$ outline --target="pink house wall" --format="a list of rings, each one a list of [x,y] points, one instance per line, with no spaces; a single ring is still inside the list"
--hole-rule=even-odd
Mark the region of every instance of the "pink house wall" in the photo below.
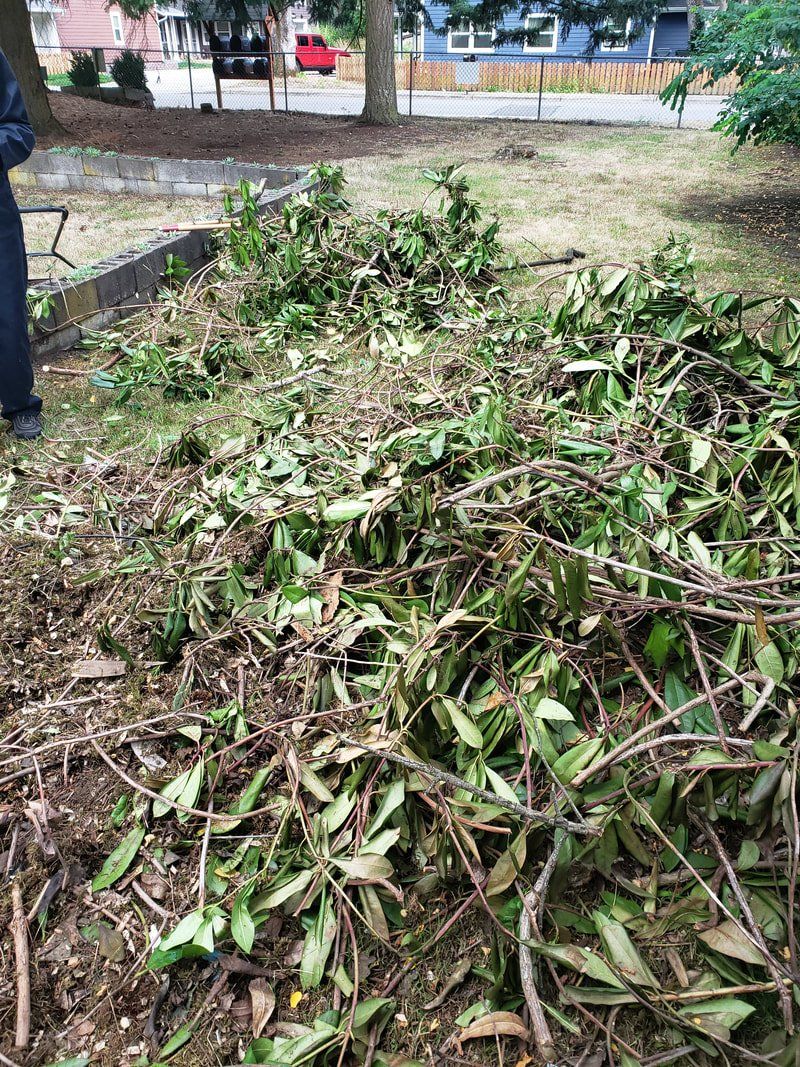
[[[112,27],[111,14],[115,12],[120,14],[119,9],[113,6],[107,10],[105,0],[69,0],[55,18],[60,40],[65,49],[92,47],[100,47],[115,51],[125,46],[134,50],[156,50],[161,54],[161,38],[155,18],[152,14],[140,21],[133,21],[122,16],[124,44],[120,45],[115,41]],[[156,56],[148,56],[151,61]]]

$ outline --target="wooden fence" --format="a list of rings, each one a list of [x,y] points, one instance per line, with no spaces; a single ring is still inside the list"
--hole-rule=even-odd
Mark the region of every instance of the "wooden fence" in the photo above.
[[[460,60],[429,60],[417,59],[413,61],[413,89],[455,91],[468,89],[483,91],[538,92],[541,81],[543,92],[657,95],[684,69],[682,60],[623,61],[610,59],[562,60],[533,58],[526,61],[490,60],[467,64]],[[355,55],[350,57],[338,57],[337,72],[339,80],[360,84],[364,82],[364,55]],[[721,96],[731,95],[738,83],[736,76],[728,76],[708,87],[702,78],[692,83],[689,90],[691,94]],[[395,68],[398,89],[408,90],[411,70],[411,59],[396,59]]]

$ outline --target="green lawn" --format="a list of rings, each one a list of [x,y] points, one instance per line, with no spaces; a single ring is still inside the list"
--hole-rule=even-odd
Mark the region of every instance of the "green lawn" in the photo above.
[[[46,81],[49,86],[63,86],[72,84],[68,74],[63,72],[48,73]],[[103,73],[99,73],[99,80],[101,84],[107,84],[113,81],[110,75]]]
[[[451,124],[443,142],[343,161],[351,189],[370,208],[396,206],[413,207],[426,195],[428,184],[422,176],[423,168],[462,162],[471,186],[488,211],[498,213],[506,241],[514,250],[533,259],[560,254],[568,247],[580,248],[593,261],[636,260],[673,233],[687,233],[695,246],[700,280],[711,289],[736,288],[796,290],[800,285],[795,214],[800,195],[800,158],[796,152],[776,148],[746,149],[731,155],[729,145],[712,132],[504,122],[465,124],[454,139]],[[494,158],[498,148],[525,142],[539,150],[538,160],[507,161]]]

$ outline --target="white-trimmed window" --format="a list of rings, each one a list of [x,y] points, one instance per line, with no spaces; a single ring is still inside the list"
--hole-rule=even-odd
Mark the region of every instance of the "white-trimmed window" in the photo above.
[[[124,46],[125,42],[123,26],[121,14],[117,12],[111,12],[110,17],[113,39],[116,45]]]
[[[604,31],[610,35],[614,35],[606,38],[601,41],[600,50],[604,52],[619,51],[627,51],[629,46],[628,39],[631,28],[631,21],[630,19],[623,25],[620,21],[609,20],[606,24]]]
[[[526,53],[555,53],[557,46],[558,16],[544,13],[536,13],[527,15],[525,22],[525,29],[528,34],[522,50]]]
[[[231,35],[232,31],[230,20],[216,20],[214,23],[214,31],[218,36],[223,35]]]
[[[462,20],[458,25],[450,28],[448,35],[448,52],[467,53],[492,53],[494,49],[494,28],[476,25],[467,20]]]

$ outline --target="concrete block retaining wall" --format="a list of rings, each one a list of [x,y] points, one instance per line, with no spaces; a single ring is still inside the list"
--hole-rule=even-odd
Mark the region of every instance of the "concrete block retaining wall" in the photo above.
[[[204,161],[150,159],[125,156],[73,156],[48,152],[35,152],[27,162],[10,173],[13,185],[50,191],[74,190],[196,197],[205,196],[218,198],[223,192],[234,191],[242,179],[264,187],[258,203],[262,215],[276,215],[293,194],[309,187],[306,170]],[[154,237],[138,248],[126,250],[93,264],[93,275],[72,283],[64,278],[36,284],[36,291],[50,293],[52,310],[49,318],[38,321],[33,339],[33,353],[39,357],[51,356],[75,346],[88,332],[104,328],[150,303],[163,279],[168,255],[180,258],[192,272],[209,260],[207,231],[190,231]]]
[[[99,191],[133,193],[139,195],[159,195],[196,197],[217,196],[227,191],[234,191],[242,179],[269,189],[282,188],[304,176],[306,172],[303,168],[289,168],[199,160],[157,159],[120,155],[72,155],[49,151],[35,151],[29,159],[10,173],[12,184],[20,187],[53,190]]]

